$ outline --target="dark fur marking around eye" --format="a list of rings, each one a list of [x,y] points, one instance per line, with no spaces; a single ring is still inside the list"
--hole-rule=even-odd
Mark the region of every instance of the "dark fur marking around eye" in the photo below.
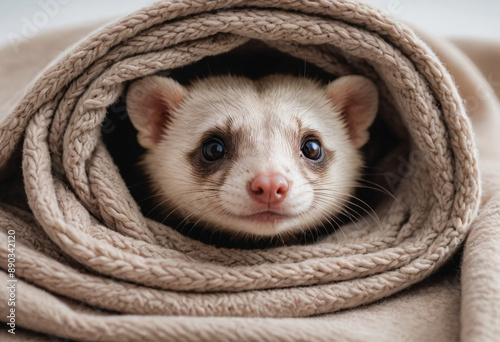
[[[314,130],[309,129],[302,132],[301,133],[302,138],[298,144],[297,151],[299,158],[299,165],[304,165],[310,170],[320,175],[325,172],[333,162],[335,157],[335,152],[327,148],[324,144],[320,133]],[[323,151],[323,154],[321,158],[317,160],[312,160],[305,157],[302,152],[301,149],[304,143],[309,140],[316,140],[320,145]],[[307,172],[303,172],[304,176],[308,179]]]
[[[227,175],[234,164],[236,160],[238,147],[241,134],[231,131],[232,123],[228,122],[225,128],[217,127],[204,133],[197,145],[195,149],[194,149],[186,155],[188,162],[193,166],[192,171],[194,175],[202,184],[206,178],[218,175],[215,179],[211,179],[219,184],[223,184]],[[207,161],[203,154],[204,143],[213,139],[220,141],[223,145],[225,150],[225,154],[222,158],[212,161]]]

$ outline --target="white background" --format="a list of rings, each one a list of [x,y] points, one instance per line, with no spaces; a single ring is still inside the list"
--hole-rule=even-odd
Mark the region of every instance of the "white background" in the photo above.
[[[122,16],[154,2],[150,0],[0,0],[0,45],[11,44],[13,40],[31,38],[44,31],[95,21]],[[369,0],[365,1],[384,11],[427,31],[443,36],[482,37],[492,40],[500,40],[500,0]]]

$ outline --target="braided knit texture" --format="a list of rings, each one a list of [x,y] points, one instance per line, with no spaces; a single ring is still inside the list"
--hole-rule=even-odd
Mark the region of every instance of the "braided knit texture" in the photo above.
[[[476,154],[469,119],[452,78],[429,47],[409,28],[370,6],[351,0],[267,0],[245,1],[178,0],[159,2],[100,29],[73,48],[38,77],[0,127],[0,170],[11,164],[16,150],[22,148],[22,174],[29,208],[23,210],[10,203],[0,203],[0,234],[6,242],[9,229],[16,232],[16,274],[21,302],[17,309],[19,326],[35,331],[81,340],[132,341],[203,340],[268,341],[330,340],[337,330],[336,324],[327,325],[318,320],[296,322],[292,319],[330,313],[370,303],[398,292],[428,277],[449,259],[463,243],[480,204],[480,186]],[[419,155],[418,160],[408,160],[408,169],[394,195],[375,220],[366,219],[316,243],[259,250],[222,249],[194,241],[161,224],[143,216],[101,139],[101,126],[108,108],[122,95],[128,82],[157,72],[179,68],[209,56],[219,55],[241,46],[252,39],[260,40],[270,47],[308,61],[337,77],[354,72],[368,76],[380,87],[381,102],[392,109],[408,133],[412,155]],[[1,259],[7,260],[7,243],[0,245]],[[8,310],[6,301],[1,300],[0,309]],[[2,271],[0,278],[7,283],[7,273]]]

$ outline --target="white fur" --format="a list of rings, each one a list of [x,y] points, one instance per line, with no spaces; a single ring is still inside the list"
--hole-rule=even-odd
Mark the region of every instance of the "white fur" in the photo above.
[[[312,228],[325,222],[331,216],[339,213],[355,187],[362,165],[360,154],[351,141],[345,121],[328,96],[326,88],[311,80],[279,75],[273,75],[254,82],[245,78],[226,76],[214,77],[198,81],[185,90],[185,97],[172,114],[173,120],[155,147],[149,149],[144,157],[144,163],[147,172],[159,191],[172,208],[202,229],[205,225],[235,232],[253,235],[270,236]],[[209,179],[199,182],[186,155],[197,147],[203,134],[216,126],[225,127],[228,117],[232,118],[234,130],[240,128],[247,136],[247,143],[238,152],[238,163],[231,168],[224,184],[213,191],[214,186]],[[273,210],[290,217],[277,221],[256,222],[243,217],[263,210],[262,206],[251,199],[246,188],[247,184],[259,172],[279,172],[289,180],[290,189],[284,201]],[[309,162],[304,158],[298,158],[301,146],[287,133],[298,132],[299,128],[295,118],[299,119],[304,127],[320,132],[324,146],[335,153],[333,162],[323,173],[316,173],[297,164]],[[306,169],[310,182],[302,175],[300,169]]]

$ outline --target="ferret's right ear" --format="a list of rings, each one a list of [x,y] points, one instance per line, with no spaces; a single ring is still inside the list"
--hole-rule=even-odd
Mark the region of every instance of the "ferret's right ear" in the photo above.
[[[186,93],[186,89],[176,81],[170,78],[155,76],[152,76],[136,81],[130,85],[126,98],[126,103],[127,109],[131,122],[138,131],[138,141],[140,145],[147,149],[153,148],[158,142],[164,130],[171,119],[172,112],[180,105]]]
[[[368,79],[364,77],[355,75],[345,76],[339,78],[327,85],[326,89],[328,98],[334,106],[340,113],[347,125],[351,141],[355,148],[360,148],[368,141],[369,137],[368,130],[376,116],[378,108],[378,91],[375,85]]]

